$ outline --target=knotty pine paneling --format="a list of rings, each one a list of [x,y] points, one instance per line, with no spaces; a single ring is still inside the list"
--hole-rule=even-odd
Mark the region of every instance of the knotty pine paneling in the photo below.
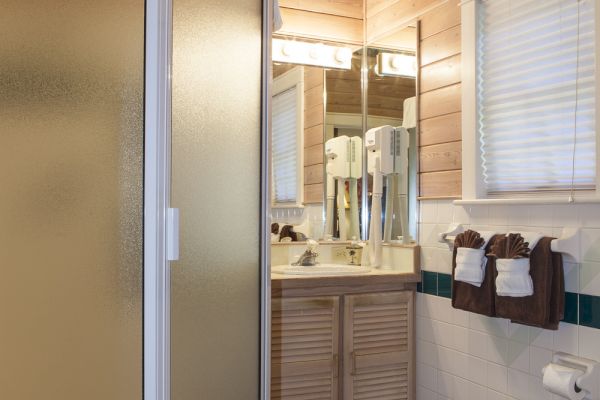
[[[279,0],[280,7],[302,10],[325,14],[341,16],[359,19],[363,19],[363,0]]]
[[[427,119],[420,121],[420,145],[424,146],[462,140],[461,139],[461,112],[457,112]]]
[[[461,55],[459,54],[428,65],[421,68],[421,82],[420,89],[421,93],[427,92],[439,88],[461,82]]]
[[[318,184],[310,184],[304,186],[304,203],[308,204],[315,203],[322,203],[324,195],[324,186],[323,182]]]
[[[424,66],[451,56],[461,53],[461,27],[459,25],[436,34],[425,39],[420,42],[421,49],[420,47],[421,66]]]
[[[420,68],[419,139],[420,197],[461,197],[462,159],[461,124],[461,41],[460,8],[457,0],[449,0],[443,5],[424,14],[420,19]]]
[[[323,183],[323,176],[324,174],[323,163],[317,164],[308,166],[304,168],[304,181],[306,185],[319,183]]]
[[[304,166],[309,166],[317,164],[324,164],[324,147],[323,143],[321,143],[316,145],[304,148]]]
[[[421,15],[433,8],[444,3],[445,0],[416,0],[376,1],[371,4],[372,0],[367,0],[366,7],[367,11],[366,24],[366,28],[367,44],[373,43],[399,29],[406,27]]]
[[[438,33],[461,24],[461,18],[459,2],[458,0],[450,0],[444,4],[425,14],[421,19],[421,32],[420,30],[421,39],[424,39]]]
[[[304,67],[304,74],[304,161],[304,203],[321,203],[323,200],[323,148],[324,126],[324,70],[319,67]]]
[[[305,109],[309,109],[316,106],[323,106],[324,100],[323,101],[324,95],[324,86],[325,85],[321,84],[308,89],[305,86],[304,99],[304,105]]]
[[[425,119],[461,111],[461,84],[460,83],[434,90],[421,94],[420,99],[420,119]]]
[[[453,142],[420,147],[420,171],[424,173],[427,172],[432,172],[454,170],[458,170],[462,169],[461,148],[462,141]]]
[[[420,197],[455,197],[460,198],[462,191],[462,170],[455,170],[454,171],[432,172],[420,173]]]
[[[282,28],[276,32],[279,35],[291,36],[305,38],[342,42],[362,45],[362,41],[363,20],[359,19],[302,10],[289,8],[281,7],[281,11],[283,22]]]
[[[316,125],[304,130],[304,146],[309,147],[320,144],[323,144],[323,123]]]

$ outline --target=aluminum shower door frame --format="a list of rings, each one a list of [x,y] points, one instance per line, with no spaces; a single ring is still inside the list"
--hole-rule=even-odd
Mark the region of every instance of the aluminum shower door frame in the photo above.
[[[145,33],[145,85],[144,140],[144,319],[143,336],[144,347],[143,374],[144,400],[170,400],[170,264],[167,258],[168,240],[168,210],[170,206],[171,170],[171,104],[172,88],[171,79],[172,57],[172,0],[146,0]],[[261,316],[260,369],[260,400],[270,399],[270,244],[269,223],[271,178],[270,173],[271,78],[271,45],[273,0],[262,0],[261,127],[261,143],[260,256]]]

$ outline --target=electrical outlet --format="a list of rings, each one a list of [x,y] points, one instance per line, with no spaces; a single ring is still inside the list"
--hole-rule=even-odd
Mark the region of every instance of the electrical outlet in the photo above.
[[[336,247],[332,247],[332,251],[334,259],[335,258],[345,258],[345,254],[346,248],[345,246],[334,246]]]

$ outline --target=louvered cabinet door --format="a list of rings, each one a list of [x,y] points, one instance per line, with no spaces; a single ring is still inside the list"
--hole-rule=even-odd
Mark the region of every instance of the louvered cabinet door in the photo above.
[[[339,300],[338,296],[324,297],[290,298],[274,299],[272,303],[271,370],[271,400],[337,400],[338,387]]]
[[[414,400],[414,351],[413,292],[409,291],[353,295],[345,295],[344,316],[344,400]]]

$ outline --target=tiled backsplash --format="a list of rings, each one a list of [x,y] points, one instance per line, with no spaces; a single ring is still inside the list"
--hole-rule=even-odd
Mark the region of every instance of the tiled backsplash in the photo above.
[[[539,206],[533,205],[496,205],[454,206],[451,201],[421,201],[420,232],[421,260],[424,277],[421,288],[422,293],[417,293],[417,360],[418,400],[479,400],[483,399],[524,400],[560,399],[543,390],[541,382],[541,368],[550,361],[554,351],[563,351],[600,361],[600,316],[597,312],[600,308],[600,204]],[[563,227],[582,227],[582,264],[565,263],[565,275],[567,295],[566,320],[573,323],[562,322],[557,332],[515,324],[505,319],[491,318],[451,308],[450,299],[451,252],[446,244],[437,242],[438,233],[445,231],[450,223],[462,223],[465,229],[506,231],[536,231],[559,237]]]

